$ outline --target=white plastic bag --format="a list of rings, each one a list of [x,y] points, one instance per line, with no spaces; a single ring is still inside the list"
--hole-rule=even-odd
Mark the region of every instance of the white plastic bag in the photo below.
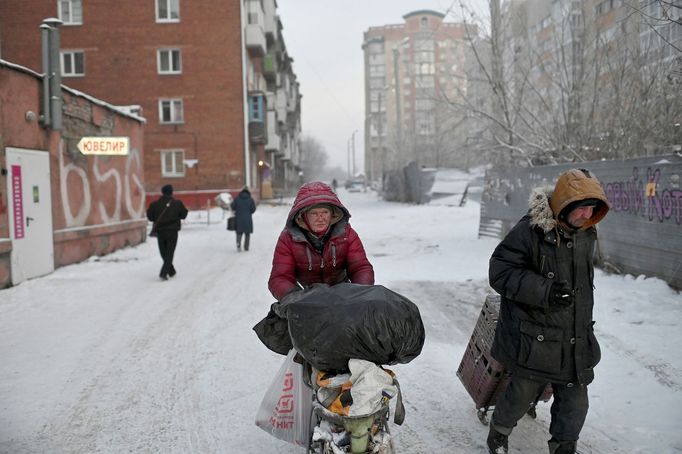
[[[293,361],[296,351],[292,349],[288,354],[284,362],[266,393],[260,406],[255,421],[256,425],[273,436],[286,442],[301,446],[308,446],[310,435],[310,424],[312,409],[312,390],[303,381],[303,366]]]

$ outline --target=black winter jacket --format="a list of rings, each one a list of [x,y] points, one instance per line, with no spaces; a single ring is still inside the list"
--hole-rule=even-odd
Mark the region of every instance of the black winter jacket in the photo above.
[[[496,248],[490,260],[489,275],[490,284],[501,296],[501,307],[491,355],[514,374],[535,380],[559,383],[577,382],[588,385],[594,378],[593,367],[601,360],[600,348],[593,331],[593,285],[594,271],[592,262],[597,230],[592,225],[584,230],[574,230],[557,221],[550,208],[551,188],[533,191],[529,214],[523,217]],[[552,283],[566,281],[573,290],[575,297],[574,304],[566,308],[550,304],[550,291]],[[605,196],[599,186],[605,211],[599,213],[599,220],[609,211]]]
[[[181,228],[181,220],[186,218],[188,211],[182,202],[169,196],[164,195],[150,204],[147,210],[147,219],[152,222],[156,222],[156,231],[179,231]]]
[[[253,222],[252,215],[256,210],[256,205],[248,190],[244,189],[238,194],[236,199],[231,203],[231,207],[235,214],[236,220],[236,233],[253,233]]]

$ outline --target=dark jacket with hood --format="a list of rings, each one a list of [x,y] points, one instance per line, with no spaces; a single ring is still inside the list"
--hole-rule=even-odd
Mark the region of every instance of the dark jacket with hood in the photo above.
[[[253,233],[253,222],[252,215],[256,210],[256,205],[249,191],[245,188],[240,192],[235,200],[231,204],[231,209],[234,211],[236,219],[236,233]]]
[[[585,171],[574,169],[562,174],[554,188],[538,188],[533,191],[529,201],[530,209],[497,247],[490,258],[489,275],[490,284],[502,297],[499,317],[492,349],[492,356],[515,374],[539,381],[588,384],[594,379],[593,367],[600,361],[600,349],[593,331],[593,255],[596,237],[595,225],[607,214],[609,208],[606,197],[597,179]],[[579,229],[571,228],[564,219],[567,213],[562,211],[570,204],[584,199],[595,199],[599,201],[589,221]],[[551,287],[554,282],[565,282],[574,290],[574,303],[567,307],[559,307],[551,302]]]
[[[181,200],[175,199],[170,195],[164,195],[150,204],[146,213],[148,220],[155,223],[155,230],[159,232],[166,231],[179,231],[181,228],[181,220],[186,218],[188,211]]]
[[[299,190],[288,216],[285,227],[280,235],[275,249],[268,286],[273,296],[279,300],[292,291],[318,283],[333,285],[344,282],[369,285],[374,284],[374,275],[373,268],[366,256],[365,250],[359,237],[349,224],[350,213],[341,203],[331,187],[321,182],[305,183]],[[326,204],[332,207],[332,217],[329,229],[322,238],[317,238],[309,229],[303,217],[305,211],[318,204]]]

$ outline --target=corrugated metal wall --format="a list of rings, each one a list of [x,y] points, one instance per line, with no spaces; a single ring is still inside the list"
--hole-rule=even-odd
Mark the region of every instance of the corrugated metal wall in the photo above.
[[[600,161],[584,163],[513,169],[504,172],[490,171],[486,173],[485,184],[481,202],[481,219],[479,229],[479,236],[503,237],[527,211],[530,191],[535,187],[554,184],[559,174],[568,169],[578,167],[590,170],[601,182],[611,206],[608,216],[598,225],[600,250],[604,266],[624,273],[660,277],[676,288],[682,288],[682,183],[682,155],[667,155],[616,161]]]

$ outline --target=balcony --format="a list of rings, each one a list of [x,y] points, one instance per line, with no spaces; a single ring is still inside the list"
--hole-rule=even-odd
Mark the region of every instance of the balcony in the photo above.
[[[263,3],[264,17],[264,27],[265,33],[275,39],[277,35],[278,28],[277,24],[279,19],[276,13],[276,5],[274,0],[267,0]]]
[[[266,54],[263,58],[262,63],[262,67],[263,75],[265,79],[271,82],[275,82],[277,69],[276,60],[274,55],[270,54]]]
[[[259,56],[264,55],[266,51],[266,41],[265,34],[261,25],[259,24],[248,24],[246,28],[245,38],[246,42],[246,46],[248,50]]]
[[[266,124],[267,134],[267,143],[265,149],[266,151],[275,152],[279,151],[280,145],[280,138],[278,134],[277,127],[276,114],[274,110],[267,111],[267,120]]]
[[[249,139],[250,143],[255,144],[264,144],[267,138],[266,135],[266,130],[265,123],[260,121],[250,121],[248,124]]]

